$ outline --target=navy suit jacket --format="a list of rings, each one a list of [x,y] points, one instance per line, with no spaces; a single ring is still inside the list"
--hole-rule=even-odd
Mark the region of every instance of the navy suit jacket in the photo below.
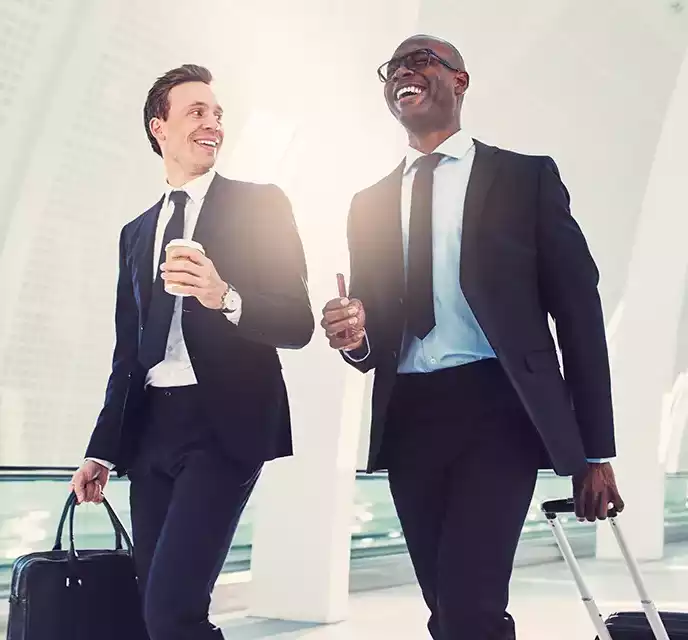
[[[182,324],[184,337],[202,396],[206,419],[229,456],[251,465],[293,453],[288,402],[277,348],[301,348],[309,342],[314,330],[314,319],[309,299],[304,252],[287,197],[277,186],[232,181],[216,175],[210,186],[200,212],[193,239],[202,244],[223,280],[230,283],[242,296],[242,314],[238,326],[228,321],[220,311],[204,308],[194,297],[184,298]],[[122,228],[115,318],[116,344],[104,402],[85,455],[114,462],[117,475],[125,474],[135,454],[142,429],[145,371],[138,361],[138,352],[152,291],[154,237],[162,201]]]
[[[569,209],[569,195],[551,157],[528,156],[488,146],[476,140],[476,154],[465,198],[460,271],[455,275],[477,320],[512,383],[543,442],[548,458],[541,463],[566,476],[587,470],[587,458],[607,458],[615,456],[610,373],[603,315],[598,289],[599,274],[584,237]],[[405,318],[405,288],[400,206],[403,163],[390,175],[354,196],[347,225],[351,264],[350,296],[364,302],[370,355],[358,363],[345,360],[362,371],[375,370],[368,472],[385,467],[385,461],[380,458],[388,406],[397,372]],[[562,371],[547,317],[555,319],[557,339],[563,355]],[[351,352],[356,359],[364,353]]]

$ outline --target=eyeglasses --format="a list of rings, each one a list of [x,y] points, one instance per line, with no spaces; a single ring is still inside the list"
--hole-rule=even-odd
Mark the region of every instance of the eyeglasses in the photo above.
[[[402,56],[396,57],[383,64],[378,68],[377,73],[380,81],[385,83],[389,81],[400,67],[403,66],[412,71],[419,71],[427,67],[433,62],[437,62],[452,71],[458,72],[461,71],[453,66],[430,49],[418,49]]]

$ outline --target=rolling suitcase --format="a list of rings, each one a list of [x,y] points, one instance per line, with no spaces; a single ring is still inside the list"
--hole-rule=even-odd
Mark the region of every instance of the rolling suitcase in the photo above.
[[[7,635],[8,640],[148,640],[142,615],[133,558],[133,546],[126,530],[107,501],[103,502],[115,532],[115,550],[76,550],[74,538],[74,514],[76,507],[76,494],[71,493],[65,504],[58,526],[53,550],[31,553],[18,558],[13,565]],[[68,517],[69,549],[62,549],[62,532]]]
[[[559,548],[572,573],[582,599],[597,632],[597,640],[688,640],[688,613],[672,612],[659,612],[647,592],[636,561],[628,547],[617,520],[618,515],[612,508],[608,515],[609,522],[639,595],[644,612],[616,612],[604,620],[584,580],[579,566],[558,517],[559,513],[575,513],[574,503],[572,499],[546,501],[540,506],[553,532]]]

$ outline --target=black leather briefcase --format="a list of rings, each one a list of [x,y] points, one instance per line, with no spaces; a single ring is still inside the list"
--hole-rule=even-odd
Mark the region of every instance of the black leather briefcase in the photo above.
[[[7,640],[148,640],[142,615],[133,558],[133,546],[126,530],[107,501],[103,502],[115,531],[115,550],[76,550],[74,540],[74,515],[77,504],[75,494],[71,493],[66,502],[58,527],[54,546],[51,551],[31,553],[17,559],[13,567]],[[62,550],[62,538],[64,523],[69,518],[69,550]]]

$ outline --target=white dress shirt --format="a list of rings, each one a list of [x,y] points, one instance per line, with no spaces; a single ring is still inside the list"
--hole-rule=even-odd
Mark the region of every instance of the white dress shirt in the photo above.
[[[475,155],[475,144],[470,135],[461,129],[439,145],[435,152],[444,155],[434,172],[432,215],[433,287],[435,326],[423,340],[405,331],[398,369],[398,373],[424,373],[458,366],[483,359],[494,358],[495,354],[468,303],[458,282],[460,267],[463,230],[464,202]],[[410,147],[407,152],[401,191],[401,214],[404,263],[407,269],[409,230],[413,181],[418,170],[414,163],[425,154]]]
[[[190,386],[197,383],[182,331],[182,296],[176,296],[174,310],[164,359],[147,372],[145,386],[164,387]],[[160,275],[159,261],[165,229],[173,213],[174,206],[170,199],[170,193],[174,190],[184,190],[189,197],[186,204],[183,239],[192,240],[201,208],[210,185],[215,175],[214,169],[199,177],[176,189],[166,185],[164,198],[157,224],[153,256],[153,280]],[[238,304],[233,312],[224,315],[237,325],[241,315],[240,297],[236,296]]]
[[[183,335],[182,324],[182,311],[183,297],[177,295],[175,303],[164,359],[147,372],[145,386],[162,387],[193,386],[197,381]],[[215,175],[215,170],[210,170],[205,174],[195,178],[180,187],[174,188],[166,184],[162,204],[157,223],[153,255],[153,281],[160,276],[160,265],[159,261],[165,229],[173,214],[174,206],[170,199],[170,195],[173,190],[183,190],[189,195],[184,211],[185,215],[183,239],[192,239],[203,203],[210,185]],[[232,313],[223,313],[231,323],[238,324],[241,316],[241,298],[237,291],[232,290],[231,303]],[[111,470],[114,466],[111,462],[88,457]]]
[[[424,373],[457,366],[496,356],[470,308],[457,281],[459,271],[463,226],[464,202],[475,155],[474,139],[462,128],[442,143],[434,151],[444,156],[434,171],[432,206],[433,287],[434,312],[436,323],[428,335],[422,340],[404,331],[402,348],[398,365],[398,373]],[[417,169],[414,163],[425,154],[409,146],[406,152],[401,185],[401,206],[400,210],[405,274],[408,267],[408,247],[412,189]],[[345,350],[345,356],[355,363],[366,359],[370,352],[366,333],[362,349],[354,354]]]

